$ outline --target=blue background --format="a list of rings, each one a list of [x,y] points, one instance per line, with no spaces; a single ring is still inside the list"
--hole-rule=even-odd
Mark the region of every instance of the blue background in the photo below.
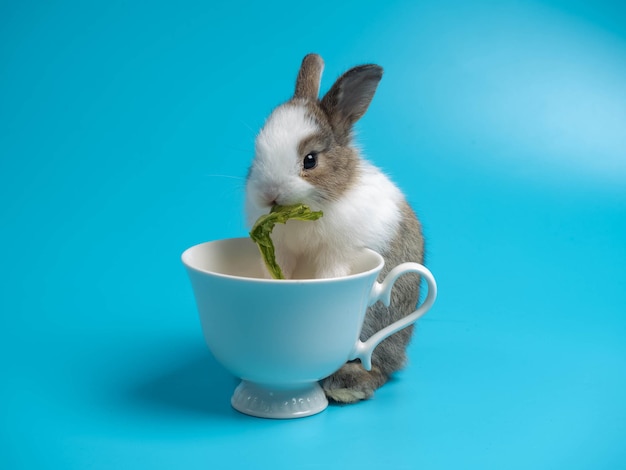
[[[321,2],[270,2],[3,2],[0,6],[0,361],[0,468],[316,468],[397,468],[626,469],[626,10],[623,2],[541,1]],[[370,401],[347,407],[333,406],[322,414],[302,420],[276,421],[249,418],[230,409],[229,399],[236,382],[212,358],[203,341],[191,289],[179,257],[185,248],[202,241],[246,235],[242,214],[244,177],[253,153],[253,137],[272,108],[290,96],[301,57],[315,50],[326,60],[323,90],[346,68],[369,61],[383,65],[386,72],[370,110],[357,127],[363,152],[397,182],[422,218],[428,240],[428,265],[439,280],[440,296],[434,310],[421,321],[409,352],[411,363]]]

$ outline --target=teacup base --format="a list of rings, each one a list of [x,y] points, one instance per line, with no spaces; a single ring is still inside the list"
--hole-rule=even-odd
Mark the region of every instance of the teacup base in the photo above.
[[[328,401],[320,385],[316,382],[304,385],[300,384],[291,388],[285,388],[275,389],[243,380],[236,389],[231,399],[231,404],[238,412],[257,417],[279,419],[286,419],[306,417],[319,413],[328,407]]]

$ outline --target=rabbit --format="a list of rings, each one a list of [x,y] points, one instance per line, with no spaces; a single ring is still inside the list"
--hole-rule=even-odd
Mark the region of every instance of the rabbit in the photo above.
[[[355,67],[342,74],[322,98],[318,97],[324,62],[318,54],[308,54],[303,59],[297,77],[293,97],[273,110],[255,139],[255,155],[246,177],[245,210],[248,223],[251,227],[260,215],[268,213],[273,205],[306,204],[313,210],[323,210],[323,217],[313,222],[292,220],[276,226],[272,234],[277,260],[286,278],[292,277],[299,266],[306,264],[313,270],[315,278],[331,278],[348,275],[355,252],[367,247],[381,254],[386,262],[378,280],[383,279],[392,268],[405,261],[424,263],[424,242],[421,225],[400,189],[380,170],[361,156],[353,140],[353,126],[368,109],[383,74],[381,66],[370,64]],[[407,347],[413,331],[411,326],[385,339],[373,352],[371,371],[366,371],[358,360],[348,362],[335,373],[320,382],[326,395],[332,402],[353,403],[368,398],[405,364]],[[413,312],[419,299],[419,275],[408,274],[396,281],[389,308],[379,302],[368,308],[361,334],[362,341],[389,324]]]

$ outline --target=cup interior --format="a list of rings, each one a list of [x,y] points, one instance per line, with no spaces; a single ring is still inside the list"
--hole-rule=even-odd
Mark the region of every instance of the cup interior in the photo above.
[[[183,263],[188,267],[197,271],[216,275],[267,280],[268,281],[276,281],[272,279],[267,279],[263,271],[261,256],[257,246],[250,238],[232,238],[203,243],[187,249],[182,256]],[[361,275],[381,268],[384,262],[382,256],[370,249],[363,249],[354,260],[348,277]],[[314,276],[309,267],[310,263],[303,263],[294,274],[294,280],[314,280]],[[290,280],[281,280],[277,282],[289,282]]]

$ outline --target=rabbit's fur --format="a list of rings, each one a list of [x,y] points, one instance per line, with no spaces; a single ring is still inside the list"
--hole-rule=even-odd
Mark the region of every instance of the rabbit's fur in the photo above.
[[[361,157],[353,142],[353,125],[367,110],[382,76],[382,68],[376,65],[363,65],[350,69],[339,78],[322,99],[318,98],[323,62],[319,55],[309,54],[303,60],[297,79],[293,98],[276,108],[269,117],[256,139],[254,160],[250,168],[246,184],[246,206],[247,222],[251,225],[275,204],[286,205],[304,202],[313,210],[323,210],[324,216],[315,222],[289,221],[284,225],[276,226],[272,235],[278,262],[287,278],[293,276],[299,264],[306,263],[312,267],[316,277],[325,278],[348,275],[353,254],[365,246],[384,256],[385,262],[379,281],[394,267],[405,261],[423,263],[424,243],[420,223],[400,190],[376,167]],[[385,339],[373,352],[371,371],[366,371],[358,361],[349,362],[322,383],[327,396],[334,401],[348,403],[371,397],[375,390],[386,382],[390,374],[402,367],[406,358],[405,350],[414,328],[409,327]],[[382,328],[414,311],[419,297],[419,276],[409,273],[396,281],[389,308],[379,302],[368,309],[361,335],[363,341]]]

